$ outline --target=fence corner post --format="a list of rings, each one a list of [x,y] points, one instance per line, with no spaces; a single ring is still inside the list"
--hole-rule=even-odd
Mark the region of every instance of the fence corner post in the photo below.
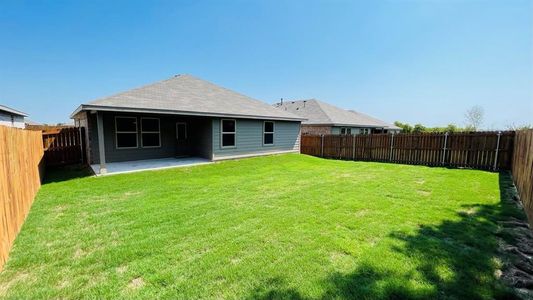
[[[499,152],[500,141],[501,135],[501,131],[498,131],[497,138],[497,143],[495,151],[495,158],[494,162],[493,171],[496,171],[497,169],[498,158]]]

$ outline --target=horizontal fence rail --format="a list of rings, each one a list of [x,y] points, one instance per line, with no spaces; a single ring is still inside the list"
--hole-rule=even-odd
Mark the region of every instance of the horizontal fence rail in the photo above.
[[[0,271],[7,260],[12,245],[29,211],[35,196],[40,187],[40,182],[43,169],[42,159],[43,153],[41,132],[5,127],[0,125]]]
[[[79,128],[71,127],[69,128],[59,128],[43,131],[43,145],[45,153],[45,161],[47,166],[56,166],[80,163],[84,162],[83,154],[85,153],[85,149],[84,128]]]
[[[533,130],[521,130],[516,132],[514,147],[514,152],[512,166],[512,171],[513,179],[515,184],[525,211],[528,217],[530,225],[533,227]]]
[[[446,166],[490,170],[511,170],[512,153],[514,140],[514,132],[507,132],[443,133],[401,134],[339,135],[302,135],[301,140],[301,153],[320,157],[347,160],[373,161],[436,166]]]

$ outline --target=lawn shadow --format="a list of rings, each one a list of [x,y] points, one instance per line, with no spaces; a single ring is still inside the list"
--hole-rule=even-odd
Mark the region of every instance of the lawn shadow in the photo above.
[[[271,278],[267,280],[259,287],[253,290],[245,299],[252,300],[282,299],[298,300],[309,299],[301,295],[302,294],[296,289],[287,287],[283,279],[278,277],[274,278]]]
[[[510,220],[525,220],[525,213],[513,202],[512,179],[508,173],[499,173],[500,202],[493,205],[465,205],[454,220],[446,220],[437,225],[420,225],[413,235],[398,231],[392,233],[388,236],[397,242],[392,250],[409,258],[413,263],[413,271],[407,274],[399,275],[392,267],[383,269],[363,262],[351,273],[334,273],[323,281],[326,291],[319,299],[417,299],[440,298],[475,299],[520,299],[516,291],[503,283],[499,276],[502,266],[498,258],[502,255],[500,251],[502,227],[500,223]],[[250,298],[269,299],[306,299],[297,290],[284,287],[281,280],[275,280],[271,286],[253,291]],[[413,284],[413,282],[425,284]]]
[[[46,184],[71,180],[74,179],[86,177],[93,176],[94,174],[88,166],[80,164],[72,165],[57,167],[46,167],[45,175],[42,183]]]

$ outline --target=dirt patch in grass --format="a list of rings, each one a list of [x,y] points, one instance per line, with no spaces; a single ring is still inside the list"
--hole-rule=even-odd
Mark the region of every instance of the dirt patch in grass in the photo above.
[[[144,285],[145,284],[143,279],[139,277],[138,277],[136,278],[135,278],[129,282],[128,287],[129,289],[134,290],[142,288]]]
[[[0,284],[0,296],[4,296],[11,287],[19,282],[24,282],[29,280],[30,276],[31,275],[25,272],[21,272],[16,274],[10,280]]]
[[[124,274],[127,270],[127,266],[120,266],[116,268],[116,272],[119,274]]]
[[[418,194],[423,196],[426,197],[430,196],[431,194],[431,192],[430,191],[422,190],[417,190],[417,192]]]
[[[75,251],[73,257],[76,259],[78,259],[84,256],[87,253],[84,250],[78,247]]]

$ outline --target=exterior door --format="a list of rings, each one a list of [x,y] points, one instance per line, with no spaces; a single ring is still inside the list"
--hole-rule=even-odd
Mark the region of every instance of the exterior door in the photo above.
[[[188,123],[186,122],[177,122],[176,125],[176,156],[178,157],[189,156],[190,154],[189,132]]]

